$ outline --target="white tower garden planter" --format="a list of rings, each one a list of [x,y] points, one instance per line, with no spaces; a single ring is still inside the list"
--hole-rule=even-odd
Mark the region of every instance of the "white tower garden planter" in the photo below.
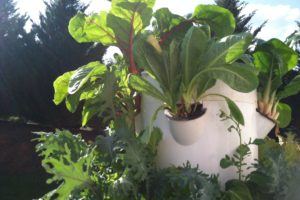
[[[221,159],[227,154],[231,156],[239,145],[239,138],[237,133],[233,132],[228,132],[228,127],[232,126],[231,121],[221,121],[219,117],[220,109],[229,114],[225,100],[217,96],[208,96],[203,99],[203,104],[206,109],[206,113],[199,118],[195,120],[196,124],[193,134],[183,133],[174,137],[172,134],[172,128],[180,129],[180,122],[171,128],[169,120],[161,110],[153,126],[159,127],[163,133],[163,137],[158,147],[157,164],[160,167],[168,167],[173,165],[178,166],[182,165],[189,161],[193,167],[199,165],[199,169],[208,174],[219,174],[220,179],[223,183],[230,179],[237,178],[236,168],[231,167],[226,169],[222,169],[219,164]],[[228,97],[235,102],[242,112],[245,120],[245,126],[241,126],[242,132],[242,143],[248,143],[250,139],[263,138],[273,127],[275,123],[266,125],[265,122],[270,122],[270,119],[265,119],[256,111],[257,105],[257,99],[256,90],[249,93],[242,93],[235,91],[221,81],[217,81],[216,85],[207,91],[206,94],[221,94]],[[163,103],[151,97],[143,95],[141,106],[141,116],[143,123],[143,127],[147,126],[154,112]],[[252,145],[251,150],[252,154],[247,158],[246,162],[250,166],[258,156],[257,146]],[[142,76],[155,85],[155,81],[145,74]],[[245,174],[250,171],[244,171]]]

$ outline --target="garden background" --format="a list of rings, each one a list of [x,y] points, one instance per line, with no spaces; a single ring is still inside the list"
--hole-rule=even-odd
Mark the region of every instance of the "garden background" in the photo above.
[[[53,102],[53,81],[64,72],[73,70],[88,62],[98,60],[108,62],[113,50],[109,50],[106,56],[107,49],[100,44],[78,44],[69,34],[67,29],[70,18],[79,11],[90,12],[101,8],[95,6],[99,2],[93,0],[89,6],[86,1],[70,0],[52,0],[43,2],[39,12],[39,4],[34,5],[33,1],[24,1],[0,0],[0,198],[4,200],[25,199],[37,198],[48,191],[52,187],[44,183],[47,177],[42,168],[38,157],[34,150],[35,142],[31,141],[35,136],[31,132],[40,131],[52,131],[56,128],[70,129],[73,133],[84,132],[83,136],[88,140],[93,139],[97,134],[101,134],[103,128],[96,119],[89,124],[90,130],[81,130],[81,113],[77,112],[72,114],[67,111],[64,105],[55,106]],[[256,38],[270,39],[271,35],[284,39],[295,30],[300,29],[300,24],[295,21],[300,21],[300,5],[291,1],[286,5],[274,6],[277,2],[273,1],[274,13],[271,9],[272,7],[267,0],[264,7],[254,1],[248,2],[233,0],[218,0],[214,2],[232,11],[238,23],[236,32],[248,30],[257,34]],[[296,95],[286,100],[293,108],[293,117],[291,125],[287,128],[300,136],[300,109],[299,105],[300,95]],[[298,67],[286,76],[287,81],[300,73]],[[274,11],[278,17],[284,18],[283,24],[277,24]],[[159,1],[158,5],[168,7],[168,1]],[[99,1],[104,6],[110,4],[107,0]],[[184,9],[180,9],[179,14],[187,14]],[[193,6],[204,2],[195,0]],[[265,10],[270,10],[264,15],[260,14]],[[33,9],[27,10],[30,4]],[[252,10],[257,9],[256,13]]]

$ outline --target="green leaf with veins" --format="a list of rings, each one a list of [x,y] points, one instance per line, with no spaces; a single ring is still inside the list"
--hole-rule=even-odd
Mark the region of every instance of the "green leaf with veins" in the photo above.
[[[192,19],[196,20],[196,22],[200,22],[201,24],[205,24],[209,25],[213,33],[216,37],[221,38],[227,35],[229,35],[233,33],[235,29],[235,21],[234,17],[230,11],[224,8],[214,5],[198,5],[195,9],[195,10],[192,16]]]
[[[193,77],[192,81],[190,83],[188,88],[188,92],[192,92],[198,82],[198,80],[202,78],[203,77],[210,77],[210,78],[222,80],[224,82],[233,89],[240,92],[250,92],[255,89],[258,85],[258,80],[256,76],[255,75],[253,68],[250,67],[244,64],[236,63],[234,63],[230,65],[226,65],[215,67],[207,68],[201,71]]]
[[[74,72],[69,81],[69,86],[68,93],[70,94],[74,94],[83,86],[88,82],[88,80],[94,76],[98,77],[101,76],[106,73],[107,69],[107,67],[99,62],[100,61],[94,61],[96,62],[91,62],[81,67]]]
[[[154,33],[160,37],[160,44],[163,46],[168,46],[174,39],[179,40],[181,40],[184,36],[187,31],[192,25],[192,21],[187,21],[184,17],[171,13],[169,9],[167,8],[162,8],[157,10],[154,14],[155,20],[153,24],[154,26]]]
[[[252,38],[251,34],[247,33],[239,33],[241,34],[230,35],[216,41],[212,41],[207,51],[198,58],[200,64],[199,68],[207,68],[226,64],[230,64],[234,62],[242,56],[247,49],[250,44],[252,40]]]
[[[36,151],[40,153],[40,156],[43,156],[42,164],[45,169],[52,177],[46,181],[48,183],[57,182],[61,183],[59,187],[48,193],[42,198],[46,200],[48,199],[51,200],[54,195],[58,195],[57,199],[72,199],[72,196],[78,192],[88,188],[93,183],[90,176],[91,165],[94,158],[94,152],[88,148],[88,145],[82,140],[80,136],[74,135],[67,131],[60,131],[58,130],[54,133],[42,133],[44,132],[37,133],[40,137],[36,139],[39,142],[36,146]]]
[[[115,36],[111,28],[106,25],[107,23],[107,13],[103,11],[99,13],[101,14],[93,14],[89,16],[87,16],[83,13],[79,13],[72,18],[69,23],[68,30],[71,35],[76,41],[80,43],[89,42],[98,42],[103,44],[104,45],[112,45],[116,44],[117,40],[116,42]]]
[[[71,78],[75,71],[69,71],[71,72],[67,72],[60,76],[55,80],[53,84],[54,90],[54,98],[53,100],[56,105],[58,105],[66,98],[68,94],[68,90],[69,82],[70,78]]]

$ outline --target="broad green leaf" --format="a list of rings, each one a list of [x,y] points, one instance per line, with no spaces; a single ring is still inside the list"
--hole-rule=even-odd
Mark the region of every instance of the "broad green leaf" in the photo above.
[[[266,73],[268,74],[272,73],[272,79],[276,77],[276,76],[283,77],[287,72],[291,70],[297,65],[298,59],[297,53],[294,51],[281,41],[277,39],[272,39],[268,41],[257,46],[257,47],[254,54],[253,53],[255,67],[256,66],[262,73]]]
[[[126,21],[130,23],[130,24],[134,29],[134,33],[141,31],[141,30],[149,25],[152,15],[152,11],[153,3],[149,1],[124,1],[116,4],[116,6],[112,6],[112,7],[109,13]]]
[[[117,6],[121,3],[127,2],[134,3],[142,3],[147,4],[147,6],[152,8],[152,6],[153,8],[155,4],[155,0],[113,0],[112,3],[112,8],[116,7]]]
[[[68,28],[69,32],[76,41],[80,43],[87,42],[98,42],[103,44],[104,45],[112,45],[117,43],[116,39],[112,29],[107,26],[107,13],[102,11],[100,14],[93,14],[89,16],[85,16],[83,13],[79,13],[70,20]]]
[[[159,8],[154,14],[155,20],[156,18],[157,26],[158,30],[163,33],[164,32],[170,31],[173,27],[179,24],[184,21],[185,21],[185,18],[179,15],[178,15],[171,13],[169,9],[167,8]]]
[[[242,64],[238,63],[234,63],[230,65],[226,65],[218,67],[214,67],[208,68],[195,75],[189,86],[188,90],[192,90],[195,86],[194,84],[197,84],[197,80],[202,78],[203,77],[209,77],[214,79],[218,79],[223,81],[229,86],[233,89],[240,92],[250,92],[257,88],[258,84],[258,80],[252,68]]]
[[[184,36],[188,29],[192,26],[192,22],[185,19],[184,17],[171,13],[169,9],[167,8],[162,8],[157,10],[154,14],[154,16],[156,20],[154,24],[156,30],[154,30],[159,32],[160,40],[160,44],[164,46],[166,46],[170,44],[172,40],[177,39],[177,40],[181,40]]]
[[[191,94],[194,95],[196,94],[196,96],[201,98],[201,95],[205,93],[207,90],[215,85],[216,81],[215,79],[212,79],[208,77],[200,77],[202,78],[197,81],[197,87],[195,92],[194,90],[195,94]],[[200,102],[200,99],[199,100]]]
[[[86,126],[89,120],[97,114],[98,114],[100,106],[96,103],[95,104],[93,100],[86,100],[83,107],[82,112],[82,126]],[[93,101],[93,103],[90,102]],[[99,103],[101,103],[100,101]]]
[[[113,3],[112,7],[107,17],[107,25],[112,28],[113,31],[116,36],[117,43],[124,55],[130,60],[132,56],[132,48],[135,36],[139,33],[146,27],[150,24],[150,20],[152,16],[152,5],[153,7],[152,1],[118,1]]]
[[[74,94],[80,89],[81,89],[84,84],[93,76],[97,76],[102,75],[107,71],[107,67],[99,62],[100,61],[94,61],[76,70],[71,77],[69,82],[69,86],[68,93],[70,94]]]
[[[69,111],[72,113],[74,113],[76,111],[80,101],[80,93],[74,93],[76,94],[69,95],[66,97],[65,102],[66,107],[68,110]]]
[[[154,36],[149,33],[144,33],[146,34],[141,34],[137,37],[136,38],[133,45],[133,51],[134,59],[137,64],[138,68],[146,70],[151,75],[155,76],[159,70],[162,66],[163,64],[159,54],[152,45],[147,42],[147,38]]]
[[[54,94],[54,100],[53,100],[56,105],[58,105],[67,97],[68,93],[68,91],[69,81],[71,77],[74,73],[74,71],[70,71],[72,72],[67,72],[60,76],[55,80],[53,84],[55,93]]]
[[[235,29],[235,19],[231,12],[228,10],[224,8],[214,5],[198,5],[195,9],[192,18],[199,22],[204,24],[208,24],[210,26],[213,33],[216,37],[221,38],[227,35],[229,35],[233,33]]]
[[[224,97],[228,107],[230,111],[230,113],[232,116],[239,124],[244,125],[245,125],[244,120],[243,114],[242,113],[238,106],[233,102],[230,98],[223,96]]]
[[[300,75],[297,76],[291,80],[291,82],[285,86],[282,90],[277,93],[277,98],[280,100],[290,96],[298,94],[300,91]]]
[[[161,102],[166,102],[165,100],[165,96],[157,89],[147,81],[143,79],[139,76],[135,75],[131,75],[129,78],[129,82],[130,86],[134,88],[137,91],[153,97],[157,99],[163,101]]]
[[[226,182],[225,186],[226,188],[225,194],[224,196],[226,200],[251,200],[253,199],[248,187],[247,186],[243,181],[235,180],[229,180],[231,181]]]
[[[134,57],[139,67],[144,69],[150,74],[155,77],[163,91],[169,92],[174,95],[174,91],[178,91],[180,80],[181,69],[180,68],[180,62],[178,61],[179,55],[179,49],[180,43],[176,41],[172,41],[168,49],[160,51],[156,50],[154,45],[159,45],[157,40],[155,39],[153,35],[146,35],[148,34],[142,36],[137,39],[134,45]]]
[[[241,57],[247,49],[252,40],[252,38],[251,34],[247,33],[242,33],[238,34],[232,35],[222,38],[222,39],[212,43],[208,49],[206,53],[201,55],[201,58],[199,58],[201,68],[205,68],[210,67],[226,64],[230,64],[232,63]]]
[[[185,85],[189,85],[188,84],[196,73],[198,72],[197,66],[199,62],[199,57],[205,52],[209,42],[210,36],[206,34],[205,27],[196,27],[192,26],[185,35],[181,44],[180,59],[182,63],[183,71],[183,80]]]
[[[279,126],[280,128],[284,128],[288,126],[291,120],[291,115],[292,111],[289,105],[283,103],[279,103],[277,107],[277,111],[279,112],[279,116],[278,120],[279,122]]]

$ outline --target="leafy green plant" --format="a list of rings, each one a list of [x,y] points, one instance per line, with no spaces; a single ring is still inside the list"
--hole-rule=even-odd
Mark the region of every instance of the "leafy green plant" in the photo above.
[[[300,176],[296,175],[300,173],[300,153],[299,144],[295,140],[295,136],[291,134],[288,135],[287,139],[284,139],[283,144],[281,145],[270,139],[257,139],[252,142],[250,141],[246,144],[241,144],[242,139],[241,130],[238,123],[233,118],[233,117],[221,111],[221,120],[230,120],[235,124],[228,128],[229,133],[233,130],[239,135],[240,143],[232,157],[226,155],[220,162],[220,166],[223,168],[227,168],[232,166],[237,168],[238,180],[233,179],[226,182],[224,192],[221,199],[247,199],[251,200],[253,199],[257,200],[270,199],[297,199],[299,194],[293,185],[299,184]],[[258,163],[253,163],[253,171],[247,176],[243,175],[243,168],[247,165],[244,160],[251,153],[250,150],[249,145],[258,145],[260,150]]]
[[[149,25],[152,14],[152,8],[155,1],[151,0],[135,0],[131,1],[121,0],[116,0],[112,2],[111,10],[108,13],[104,12],[87,16],[80,12],[70,20],[68,29],[73,38],[79,43],[90,42],[98,42],[104,45],[117,46],[123,54],[123,60],[119,57],[116,64],[108,67],[99,62],[92,62],[85,65],[74,71],[63,74],[54,82],[55,94],[54,100],[55,104],[61,104],[64,100],[69,111],[75,112],[80,102],[84,102],[82,110],[82,125],[84,126],[92,117],[97,116],[103,118],[102,122],[106,123],[127,112],[128,123],[134,126],[133,119],[138,108],[138,99],[134,96],[134,92],[129,88],[127,78],[128,73],[138,74],[138,70],[133,59],[133,43],[138,35]]]
[[[201,172],[198,167],[192,167],[190,163],[188,162],[181,167],[171,167],[163,169],[157,169],[152,172],[150,178],[150,183],[151,199],[155,200],[166,199],[218,199],[221,195],[221,189],[217,176],[209,176]]]
[[[160,129],[154,128],[148,144],[142,143],[138,136],[136,136],[133,130],[129,127],[124,119],[119,119],[114,124],[114,128],[109,131],[106,136],[98,136],[93,144],[88,144],[82,139],[80,135],[74,135],[67,131],[62,131],[58,130],[54,133],[36,133],[40,136],[36,140],[39,142],[35,148],[43,158],[42,164],[45,169],[53,177],[48,180],[48,183],[56,182],[60,184],[58,188],[45,195],[42,199],[78,199],[82,198],[91,199],[140,199],[144,194],[140,192],[140,186],[146,182],[150,172],[154,167],[154,156],[156,152],[156,147],[161,137]]]
[[[221,111],[220,115],[221,121],[225,121],[228,120],[232,122],[233,124],[228,129],[229,132],[235,131],[238,134],[239,138],[239,145],[232,157],[228,156],[230,155],[225,155],[225,159],[224,157],[220,162],[220,166],[223,168],[227,168],[231,166],[232,166],[236,167],[239,181],[241,181],[243,176],[243,167],[247,165],[248,164],[244,162],[245,158],[251,154],[250,149],[248,145],[252,143],[247,144],[243,144],[242,141],[242,130],[241,130],[239,122],[238,122],[234,119],[232,115],[227,115],[225,112]]]
[[[229,11],[219,7],[210,5],[200,5],[196,9],[191,19],[183,21],[185,19],[171,14],[168,10],[160,10],[153,16],[158,16],[159,29],[166,30],[171,29],[165,27],[164,22],[161,18],[162,12],[174,19],[182,22],[178,25],[173,27],[166,35],[162,35],[160,41],[151,33],[147,33],[140,37],[134,45],[134,56],[139,66],[147,71],[159,84],[160,88],[157,88],[146,80],[136,75],[130,76],[130,83],[134,89],[154,97],[164,102],[165,108],[169,110],[174,118],[187,118],[195,109],[192,108],[194,103],[198,102],[203,96],[204,92],[215,84],[216,79],[222,80],[231,87],[236,90],[242,92],[249,92],[257,87],[258,81],[253,69],[248,63],[238,62],[246,50],[252,39],[251,34],[245,33],[230,35],[234,29],[228,29],[228,27],[234,27],[234,20]],[[198,26],[191,25],[185,33],[175,34],[175,30],[183,24],[187,24],[191,22],[198,23]],[[169,45],[165,44],[166,39],[170,40]],[[230,26],[223,26],[223,24],[230,24]],[[162,20],[163,25],[159,24]],[[213,19],[212,16],[218,16]]]
[[[282,199],[288,199],[295,200],[299,198],[299,190],[295,188],[295,185],[299,185],[300,178],[299,174],[300,170],[300,163],[299,161],[300,157],[299,144],[295,141],[294,136],[290,134],[283,144],[281,145],[270,139],[265,139],[262,144],[259,145],[259,162],[254,165],[255,169],[247,178],[247,184],[252,194],[254,199],[262,200],[265,199],[273,199],[277,200]]]
[[[216,79],[221,79],[235,90],[247,92],[257,87],[257,81],[254,71],[243,55],[251,40],[251,35],[245,34],[231,35],[234,29],[234,20],[227,10],[215,6],[199,5],[190,20],[173,14],[167,9],[160,9],[154,15],[156,19],[154,33],[146,33],[145,28],[149,25],[152,14],[153,0],[113,0],[111,10],[107,13],[94,14],[89,16],[79,13],[70,21],[69,31],[78,42],[100,42],[106,45],[115,45],[121,49],[123,56],[116,56],[117,62],[107,66],[97,62],[92,62],[74,71],[65,73],[54,82],[55,93],[54,102],[59,104],[65,101],[67,107],[72,113],[82,105],[82,122],[84,126],[94,116],[99,116],[109,123],[105,135],[99,135],[94,142],[87,143],[78,135],[74,135],[67,131],[58,130],[54,133],[38,133],[36,150],[43,158],[42,165],[51,176],[47,183],[59,183],[58,187],[41,198],[44,199],[77,199],[134,200],[157,199],[250,199],[271,199],[278,194],[281,199],[295,199],[297,190],[292,188],[299,179],[292,180],[291,173],[299,174],[299,152],[293,138],[290,136],[283,147],[266,141],[261,148],[261,153],[267,157],[260,156],[259,162],[253,166],[255,170],[246,178],[241,175],[245,157],[249,154],[248,144],[241,144],[241,131],[239,126],[244,124],[243,116],[234,102],[224,96],[230,110],[229,116],[223,114],[224,120],[233,120],[235,125],[228,128],[239,133],[240,145],[233,157],[220,161],[223,166],[236,165],[240,180],[229,180],[222,191],[216,175],[209,176],[201,172],[198,167],[193,167],[188,163],[181,167],[157,168],[155,164],[156,149],[162,135],[158,127],[136,133],[134,122],[136,104],[134,91],[129,87],[129,81],[133,88],[162,100],[167,108],[176,114],[181,112],[177,105],[178,101],[182,103],[184,112],[190,111],[192,103],[200,100],[204,92],[214,85]],[[160,84],[160,88],[156,88],[136,74],[143,68]],[[288,189],[282,187],[281,180]],[[136,60],[139,70],[135,65]],[[271,165],[271,171],[267,170]],[[262,142],[252,142],[257,144]]]
[[[102,123],[108,123],[111,119],[115,119],[120,115],[124,114],[125,112],[128,119],[128,123],[131,122],[135,115],[135,109],[133,96],[134,92],[129,88],[127,79],[128,69],[122,62],[124,62],[122,56],[116,56],[117,63],[107,67],[99,62],[92,62],[73,71],[65,73],[56,79],[54,83],[55,94],[54,99],[54,103],[58,105],[64,101],[68,110],[71,112],[75,112],[80,105],[80,101],[84,102],[82,108],[82,125],[85,126],[92,117],[97,116],[102,118]]]
[[[300,76],[297,76],[293,79],[286,85],[283,84],[283,78],[285,74],[286,74],[296,66],[298,60],[297,53],[295,52],[284,43],[277,39],[272,39],[257,46],[253,55],[254,59],[254,63],[259,72],[259,76],[260,84],[258,88],[258,111],[262,114],[274,121],[278,120],[278,123],[281,128],[286,127],[290,123],[291,117],[291,108],[287,104],[281,103],[281,100],[289,96],[297,94],[300,90]]]

